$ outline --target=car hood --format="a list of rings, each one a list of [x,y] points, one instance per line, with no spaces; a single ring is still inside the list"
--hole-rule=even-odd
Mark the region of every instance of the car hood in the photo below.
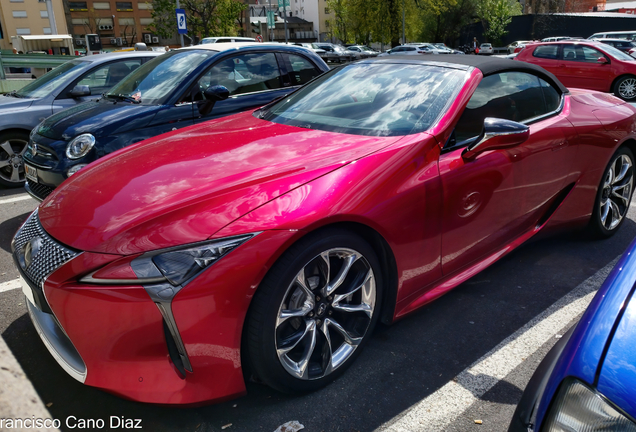
[[[71,177],[59,187],[42,203],[39,214],[42,225],[49,234],[66,245],[81,250],[125,255],[205,240],[225,226],[255,208],[305,183],[397,141],[400,137],[365,137],[286,126],[255,118],[251,113],[243,113],[173,132],[138,143],[107,156]]]
[[[7,96],[2,95],[0,98],[0,111],[5,109],[13,111],[26,109],[31,106],[36,99],[30,98],[18,98]]]
[[[114,101],[103,98],[102,99],[85,102],[59,112],[47,118],[41,125],[37,132],[41,135],[51,139],[69,139],[83,133],[90,133],[97,137],[113,135],[144,127],[148,124],[160,107],[153,105],[143,105],[120,101]]]

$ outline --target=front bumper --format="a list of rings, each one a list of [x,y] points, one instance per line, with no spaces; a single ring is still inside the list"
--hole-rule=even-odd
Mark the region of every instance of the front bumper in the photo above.
[[[297,232],[285,231],[269,231],[258,235],[218,261],[183,288],[172,301],[172,311],[193,370],[182,374],[175,365],[165,321],[143,286],[105,286],[79,282],[82,277],[120,258],[119,256],[82,252],[51,273],[42,283],[42,308],[50,308],[50,315],[33,305],[29,305],[32,320],[49,351],[67,372],[84,383],[135,401],[163,404],[196,404],[229,399],[245,393],[240,350],[243,325],[251,299],[258,284],[285,246]]]

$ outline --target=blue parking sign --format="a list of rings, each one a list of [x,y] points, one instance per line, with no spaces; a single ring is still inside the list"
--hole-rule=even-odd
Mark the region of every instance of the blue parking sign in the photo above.
[[[181,34],[187,34],[187,26],[185,10],[183,9],[176,9],[176,14],[178,33]]]

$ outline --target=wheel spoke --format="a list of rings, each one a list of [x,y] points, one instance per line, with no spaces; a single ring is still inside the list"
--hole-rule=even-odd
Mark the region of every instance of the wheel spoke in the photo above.
[[[0,168],[6,167],[7,166],[11,164],[11,161],[9,160],[0,160]]]
[[[631,163],[628,157],[624,155],[621,156],[621,157],[617,159],[617,163],[620,162],[620,170],[619,168],[618,173],[615,177],[612,182],[612,184],[616,184],[624,178],[628,171],[631,167]]]
[[[324,287],[323,292],[323,296],[328,296],[332,294],[343,283],[347,276],[350,270],[353,265],[360,257],[357,253],[350,253],[344,260],[342,267],[339,272],[335,279]]]
[[[292,350],[304,339],[312,332],[315,330],[315,320],[305,320],[305,328],[301,333],[300,331],[291,336],[285,340],[281,341],[283,343],[283,347],[276,348],[279,356],[285,355]],[[295,336],[295,340],[291,339]]]
[[[333,351],[331,343],[331,339],[329,334],[328,325],[328,320],[325,320],[320,327],[320,330],[326,340],[326,347],[328,350],[328,354],[327,363],[324,368],[323,375],[327,375],[332,372],[333,368]]]
[[[610,209],[610,203],[609,205],[610,200],[607,200],[605,204],[602,204],[601,223],[602,221],[603,226],[607,226],[606,222]]]
[[[631,190],[631,182],[624,185],[618,186],[612,188],[612,196],[621,199],[626,207],[629,203],[629,201]]]
[[[607,229],[612,229],[617,226],[620,221],[622,218],[620,214],[620,210],[618,207],[618,205],[611,200],[608,200],[609,204],[611,208],[612,218],[610,221],[610,225]]]
[[[325,323],[332,327],[341,334],[343,338],[348,345],[354,346],[358,346],[362,340],[362,337],[354,337],[349,334],[340,324],[331,318],[325,319]]]
[[[301,288],[305,293],[313,308],[314,302],[314,295],[308,286],[305,278],[304,269],[305,271],[304,267],[298,274],[296,277],[295,281]]]
[[[327,269],[323,270],[325,274],[324,273],[325,283],[325,287],[329,285],[330,281],[330,265],[329,252],[324,252],[320,254],[320,256],[326,268]]]
[[[14,154],[14,153],[9,141],[5,141],[5,142],[0,144],[0,148],[1,148],[10,156]]]
[[[371,286],[374,282],[373,271],[369,269],[363,282],[351,291],[344,294],[335,295],[333,300],[332,307],[336,310],[344,312],[365,312],[369,318],[373,311],[374,301],[373,294],[375,290],[375,286]],[[356,292],[361,289],[362,287],[362,298],[361,303],[357,305],[345,304],[341,304],[339,303]]]
[[[614,178],[614,166],[611,166],[608,172],[605,180],[604,187],[607,187],[613,184]]]
[[[12,170],[10,180],[13,182],[18,182],[20,181],[19,174],[19,167],[17,168],[12,166],[11,168]]]
[[[282,310],[279,315],[276,325],[277,327],[286,321],[291,318],[298,317],[303,317],[309,313],[313,309],[313,305],[309,304],[309,303],[306,299],[302,309],[288,310]]]
[[[309,344],[306,346],[301,359],[298,363],[298,376],[304,379],[308,379],[308,365],[311,357],[314,351],[316,344],[316,328],[315,321],[311,320],[307,327],[308,331],[307,332],[309,339]]]

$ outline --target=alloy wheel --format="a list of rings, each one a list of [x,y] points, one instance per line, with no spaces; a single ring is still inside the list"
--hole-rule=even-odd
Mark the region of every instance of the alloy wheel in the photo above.
[[[285,371],[294,377],[303,380],[315,380],[329,375],[348,360],[362,341],[371,323],[376,304],[377,293],[375,276],[367,259],[357,251],[346,248],[334,248],[325,251],[316,256],[301,269],[288,287],[278,311],[275,327],[276,354]]]
[[[629,208],[630,201],[633,185],[633,164],[631,158],[625,154],[621,154],[611,163],[605,177],[602,188],[600,203],[600,221],[604,228],[610,231],[614,229],[619,225]]]
[[[0,144],[0,179],[2,179],[9,183],[20,183],[25,181],[25,174],[23,156],[27,147],[27,141],[20,139],[8,139]]]
[[[618,90],[619,96],[624,99],[630,100],[636,97],[636,78],[626,78],[620,82]]]

